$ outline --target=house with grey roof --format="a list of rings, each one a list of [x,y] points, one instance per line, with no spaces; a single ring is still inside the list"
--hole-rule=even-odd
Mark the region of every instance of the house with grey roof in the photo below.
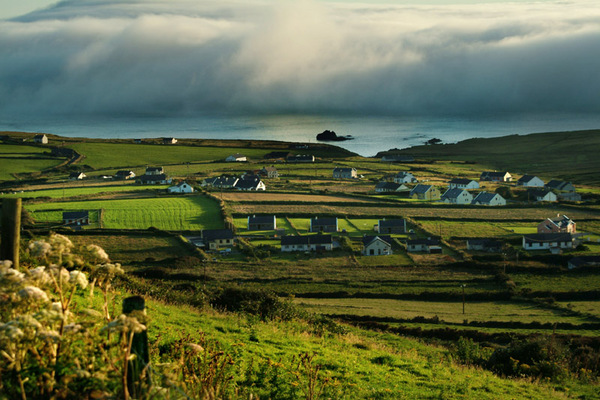
[[[405,171],[400,171],[393,177],[393,181],[400,184],[407,183],[415,183],[418,181],[417,180],[412,173]]]
[[[403,184],[392,182],[380,181],[375,187],[375,192],[380,193],[388,193],[403,192],[407,192],[411,190],[408,187]]]
[[[247,225],[248,232],[249,231],[277,230],[277,226],[276,215],[254,215],[248,216]]]
[[[310,232],[338,232],[338,221],[337,217],[312,217],[310,221]]]
[[[517,182],[518,187],[519,186],[530,187],[544,187],[544,181],[539,178],[536,176],[532,175],[528,175],[526,174],[521,177]]]
[[[173,186],[172,186],[167,189],[168,193],[190,193],[194,192],[194,188],[189,184],[185,181],[182,181],[177,184]]]
[[[497,172],[499,171],[485,171],[481,173],[480,177],[480,181],[504,182],[508,182],[512,181],[512,177],[509,172],[505,171]]]
[[[535,234],[524,235],[522,241],[522,248],[525,250],[549,250],[572,249],[577,247],[578,243],[576,240],[576,236],[569,233],[539,233]]]
[[[464,205],[467,204],[471,204],[473,197],[468,191],[463,189],[457,188],[453,188],[448,190],[441,196],[441,200],[445,203],[452,204],[460,204]]]
[[[380,219],[376,227],[376,231],[381,234],[403,234],[407,232],[407,227],[405,219]]]
[[[561,232],[566,233],[576,233],[576,223],[566,215],[562,215],[558,214],[555,218],[548,218],[538,224],[537,231],[539,233],[557,233]]]
[[[286,162],[293,163],[312,163],[316,160],[315,159],[314,155],[290,155],[286,157]]]
[[[42,144],[46,144],[48,143],[48,139],[47,135],[44,134],[34,135],[34,142],[37,143]]]
[[[69,226],[80,226],[89,225],[90,221],[89,215],[89,211],[70,211],[62,213],[63,224]]]
[[[574,185],[569,182],[557,180],[550,180],[545,186],[545,188],[553,191],[557,195],[558,199],[565,201],[581,201],[581,194],[576,193],[576,189]]]
[[[361,253],[366,256],[385,255],[389,255],[393,254],[392,247],[392,238],[389,236],[371,236],[365,235],[362,239],[363,248]]]
[[[247,157],[242,154],[238,153],[236,153],[226,157],[225,161],[228,162],[245,162],[247,161]]]
[[[549,190],[541,188],[537,188],[535,189],[528,189],[527,193],[529,201],[544,202],[554,202],[558,201],[558,197],[555,193]]]
[[[134,172],[130,170],[120,170],[116,172],[113,178],[116,180],[127,180],[135,178],[135,176],[136,176]]]
[[[331,251],[333,248],[333,239],[331,235],[322,235],[318,234],[316,235],[305,235],[301,236],[287,235],[281,237],[281,251],[284,252],[307,251]]]
[[[494,239],[486,238],[474,238],[466,240],[467,250],[472,251],[477,251],[493,253],[497,253],[501,252],[504,245],[502,241]]]
[[[457,188],[460,189],[477,189],[480,187],[478,182],[470,179],[464,178],[452,178],[448,183],[448,188],[451,189]]]
[[[471,204],[475,205],[498,206],[502,206],[506,205],[506,201],[500,194],[483,191],[478,193],[472,201]]]
[[[424,200],[440,200],[440,193],[436,186],[431,185],[417,184],[411,191],[409,196],[413,199]]]
[[[408,252],[415,252],[438,253],[442,253],[441,243],[439,239],[429,237],[431,238],[424,238],[408,240],[406,243]]]
[[[333,178],[336,179],[355,179],[358,177],[356,168],[344,167],[337,167],[333,169]]]

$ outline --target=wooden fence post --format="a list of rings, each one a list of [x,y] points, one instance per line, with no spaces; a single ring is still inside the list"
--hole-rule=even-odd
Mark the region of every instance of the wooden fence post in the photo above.
[[[132,343],[131,354],[135,354],[135,358],[128,363],[127,385],[129,393],[133,398],[142,398],[151,384],[151,380],[149,368],[149,355],[147,329],[139,333],[134,334]],[[137,316],[139,321],[144,324],[146,323],[145,318],[140,318],[140,314],[145,315],[145,301],[143,297],[139,296],[133,296],[124,299],[122,309],[125,315]]]
[[[1,225],[2,226],[1,233],[0,260],[11,260],[13,263],[13,268],[18,269],[19,265],[20,236],[21,226],[21,214],[22,202],[21,198],[8,198],[2,200]]]

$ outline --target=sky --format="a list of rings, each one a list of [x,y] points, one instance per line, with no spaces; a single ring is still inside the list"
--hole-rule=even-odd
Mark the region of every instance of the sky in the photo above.
[[[432,0],[425,2],[372,1],[146,0],[74,0],[54,1],[0,0],[0,116],[15,114],[191,115],[203,113],[425,115],[512,113],[600,113],[600,2],[585,0],[541,1],[452,1]]]

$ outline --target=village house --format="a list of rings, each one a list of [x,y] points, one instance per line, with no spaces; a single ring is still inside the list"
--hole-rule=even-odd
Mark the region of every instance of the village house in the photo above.
[[[467,250],[472,251],[478,251],[494,253],[501,253],[503,246],[503,242],[498,240],[487,238],[475,238],[473,239],[468,239],[466,243],[467,247]]]
[[[480,181],[504,182],[508,182],[512,181],[512,176],[506,171],[499,172],[495,171],[484,171],[480,176]]]
[[[312,217],[310,221],[310,232],[338,232],[338,221],[337,217]]]
[[[390,236],[369,236],[365,235],[362,239],[363,247],[362,254],[366,256],[383,255],[389,255],[393,254],[392,247],[392,240]]]
[[[460,189],[477,189],[480,187],[478,182],[470,179],[462,178],[454,178],[448,182],[448,188],[451,189],[457,188]]]
[[[166,138],[162,138],[162,143],[165,144],[175,144],[177,143],[177,139],[172,137],[164,137]]]
[[[237,181],[234,186],[236,190],[251,191],[262,191],[266,190],[266,186],[262,180],[256,175],[245,174],[239,179]]]
[[[530,175],[523,175],[517,182],[518,187],[519,186],[530,187],[544,187],[544,181],[537,177],[538,176]]]
[[[439,239],[433,238],[423,238],[419,239],[407,240],[406,245],[407,243],[407,252],[424,252],[433,254],[436,253],[442,253],[442,248]]]
[[[205,187],[211,187],[223,189],[233,189],[236,185],[239,179],[235,176],[223,175],[224,176],[213,177],[204,179],[200,186]]]
[[[586,267],[595,267],[600,266],[600,256],[594,255],[588,256],[578,256],[571,259],[568,263],[568,269],[572,269]]]
[[[414,199],[423,200],[440,200],[440,193],[436,186],[431,185],[417,184],[410,192],[410,198]]]
[[[472,204],[475,205],[498,206],[502,206],[506,205],[506,201],[500,194],[487,192],[486,191],[482,191],[472,200]]]
[[[82,172],[72,172],[71,174],[70,172],[69,179],[72,180],[82,180],[88,176]]]
[[[278,170],[274,167],[272,166],[266,166],[268,167],[263,167],[259,172],[260,175],[267,178],[278,178],[279,176]]]
[[[537,233],[576,233],[576,223],[565,215],[558,215],[554,218],[548,218],[537,225]]]
[[[247,161],[247,157],[239,153],[235,153],[225,158],[225,161],[228,162],[245,162]]]
[[[471,204],[473,197],[469,192],[463,189],[453,188],[454,189],[449,189],[442,195],[441,199],[444,203],[453,204],[465,205],[466,204]]]
[[[375,229],[378,233],[383,234],[403,234],[407,232],[406,225],[406,219],[384,219],[378,220],[378,224],[375,225]]]
[[[145,175],[160,175],[165,173],[165,172],[162,166],[157,167],[149,166],[147,166],[145,171]]]
[[[528,189],[528,198],[530,201],[543,202],[556,202],[558,199],[555,193],[549,190],[543,189]]]
[[[307,251],[331,251],[333,248],[333,239],[331,235],[315,235],[295,236],[290,235],[281,237],[281,251],[284,252]]]
[[[357,171],[355,168],[337,167],[333,169],[333,178],[336,179],[355,179],[359,176],[357,176]]]
[[[387,182],[383,181],[378,183],[375,187],[375,192],[380,193],[388,193],[403,192],[407,192],[411,190],[406,186],[405,185],[393,182]]]
[[[195,244],[210,250],[217,250],[222,247],[230,247],[234,245],[234,241],[235,239],[233,231],[229,229],[209,229],[201,231],[201,235],[200,242],[196,241]]]
[[[314,155],[291,155],[287,156],[286,161],[289,163],[311,163],[315,162],[315,158]]]
[[[80,226],[89,225],[90,220],[88,211],[73,211],[69,212],[62,212],[63,225],[72,226]]]
[[[167,189],[169,194],[170,193],[190,193],[194,192],[194,188],[185,181],[181,181],[176,185],[172,186]]]
[[[575,186],[568,182],[557,180],[550,180],[545,186],[546,189],[551,190],[556,193],[559,199],[565,201],[581,201],[581,196],[576,191]]]
[[[117,171],[113,178],[116,180],[127,180],[135,178],[135,176],[136,176],[134,172],[130,170],[119,170],[121,171]]]
[[[524,250],[549,250],[572,249],[578,246],[575,240],[575,236],[569,233],[540,233],[536,234],[523,235],[522,246]]]
[[[394,176],[393,181],[400,184],[407,183],[415,183],[418,181],[417,180],[412,173],[405,171],[400,171]]]
[[[149,184],[147,185],[170,184],[172,181],[172,179],[167,177],[163,172],[158,174],[154,171],[162,171],[162,167],[158,167],[161,169],[151,170],[151,173],[148,173],[148,168],[146,174],[139,176],[135,179],[136,184]]]
[[[250,231],[277,230],[276,215],[253,215],[248,217],[247,222],[247,230]]]
[[[35,143],[44,144],[48,144],[48,137],[44,134],[40,134],[42,135],[35,135],[34,137],[34,141]]]

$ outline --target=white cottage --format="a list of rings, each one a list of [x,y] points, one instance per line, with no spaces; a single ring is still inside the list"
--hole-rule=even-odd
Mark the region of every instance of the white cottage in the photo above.
[[[194,192],[194,188],[185,181],[182,181],[176,185],[169,187],[168,190],[169,193],[190,193]]]

